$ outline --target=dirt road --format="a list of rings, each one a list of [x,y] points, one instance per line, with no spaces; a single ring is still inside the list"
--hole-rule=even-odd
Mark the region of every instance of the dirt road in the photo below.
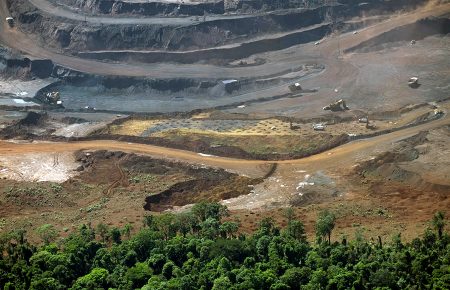
[[[260,176],[264,174],[263,166],[274,162],[269,161],[249,160],[201,155],[197,153],[181,150],[149,145],[130,143],[115,141],[105,141],[91,141],[60,143],[53,143],[49,142],[39,143],[23,143],[19,144],[5,141],[0,141],[0,155],[34,153],[45,153],[52,152],[56,153],[83,150],[108,150],[129,152],[148,155],[160,158],[174,159],[191,163],[223,168],[243,174],[254,176]],[[370,156],[376,147],[389,145],[403,139],[414,135],[421,131],[428,130],[450,124],[450,117],[446,114],[443,118],[424,124],[383,135],[367,139],[352,142],[328,151],[302,159],[281,161],[276,162],[279,164],[278,171],[289,173],[292,165],[300,165],[310,171],[349,167],[355,164],[361,156]],[[445,109],[450,110],[450,103],[446,103]]]
[[[56,6],[46,0],[29,0],[29,2],[42,11],[51,15],[55,15],[77,21],[83,21],[95,24],[103,24],[107,25],[112,24],[149,24],[156,25],[160,24],[165,26],[170,25],[176,26],[191,25],[194,23],[195,17],[147,17],[143,18],[135,17],[119,17],[116,15],[112,17],[91,16],[83,13],[76,13],[61,6]],[[208,15],[210,16],[201,17],[201,20],[210,21],[225,19],[234,19],[248,17],[248,15],[245,16],[241,15]]]

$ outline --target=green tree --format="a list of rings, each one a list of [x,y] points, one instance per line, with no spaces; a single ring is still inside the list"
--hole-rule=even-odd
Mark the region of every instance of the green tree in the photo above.
[[[118,244],[121,243],[121,233],[120,229],[119,229],[115,227],[110,230],[109,234],[114,243]]]
[[[302,285],[306,285],[310,279],[311,273],[311,269],[306,267],[301,268],[295,267],[294,267],[286,270],[286,271],[280,278],[281,282],[287,285],[292,289],[300,289],[301,284]]]
[[[57,280],[51,277],[35,277],[38,279],[33,279],[30,286],[29,290],[61,290],[66,289],[64,285],[60,284]]]
[[[331,234],[335,226],[335,219],[336,221],[335,215],[331,212],[327,210],[324,210],[319,213],[315,228],[316,230],[316,235],[319,241],[323,239],[324,237],[328,237],[328,243],[331,244]]]
[[[193,231],[193,229],[197,227],[198,222],[192,212],[184,212],[186,213],[181,213],[176,216],[176,221],[177,225],[176,227],[180,233],[184,236]]]
[[[443,234],[443,232],[445,225],[445,215],[442,211],[438,211],[438,213],[437,211],[433,217],[432,222],[432,223],[438,234],[439,239],[441,239]]]
[[[202,222],[209,218],[212,218],[217,220],[220,221],[222,217],[228,216],[229,213],[227,207],[218,203],[214,203],[200,202],[202,203],[195,204],[192,208],[192,213]]]
[[[236,222],[227,221],[227,222],[222,223],[219,227],[219,231],[220,233],[223,238],[233,238],[237,232],[239,228],[239,224]]]
[[[154,227],[154,219],[153,215],[145,215],[143,221],[144,228],[145,227],[149,227],[147,228],[153,229]]]
[[[287,226],[283,233],[287,236],[300,241],[302,242],[306,242],[306,234],[303,223],[299,221],[294,220],[290,220],[292,221],[289,221]]]
[[[219,234],[219,228],[220,224],[219,221],[211,217],[208,218],[200,224],[201,229],[201,233],[202,237],[206,237],[207,238],[212,239],[216,238]]]
[[[102,268],[94,268],[90,273],[77,279],[71,289],[71,290],[92,289],[107,289],[108,287],[107,279],[108,275],[109,274],[107,270]]]
[[[287,219],[288,223],[291,221],[293,221],[295,217],[295,213],[293,208],[291,207],[287,207],[289,208],[285,208],[283,212],[283,216]]]
[[[216,279],[215,278],[213,285],[212,290],[229,290],[232,286],[232,284],[229,278],[225,276],[222,276]]]
[[[126,239],[130,239],[132,228],[133,230],[133,226],[129,223],[127,223],[122,230],[123,235],[124,235],[128,238]]]
[[[147,263],[137,263],[136,265],[128,269],[126,274],[125,276],[127,281],[130,281],[133,289],[139,288],[143,287],[151,276],[152,272]]]
[[[175,235],[177,231],[177,224],[176,217],[174,214],[170,213],[164,213],[162,214],[154,217],[155,223],[157,228],[164,236],[165,240],[167,240]]]
[[[58,233],[54,226],[50,224],[45,224],[36,229],[37,233],[44,243],[44,244],[48,244],[53,241],[55,240],[58,235]]]
[[[109,238],[109,230],[108,226],[103,223],[99,223],[97,226],[97,231],[100,236],[102,240],[102,242],[106,242]]]

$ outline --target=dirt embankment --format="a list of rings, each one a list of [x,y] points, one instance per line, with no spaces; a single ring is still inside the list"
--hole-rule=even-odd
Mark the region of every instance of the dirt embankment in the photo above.
[[[314,9],[302,10],[295,9],[282,12],[211,20],[204,22],[194,22],[188,25],[172,25],[169,17],[166,24],[142,24],[104,25],[92,23],[84,23],[44,14],[24,0],[8,0],[9,8],[13,17],[17,18],[20,29],[39,36],[47,45],[73,53],[81,51],[142,49],[151,50],[192,50],[217,46],[231,43],[240,42],[248,38],[300,29],[309,26],[327,22],[331,14],[339,15],[340,20],[357,16],[370,14],[375,7],[371,5],[341,5],[330,7],[323,6]],[[395,9],[410,8],[423,1],[416,0],[407,4],[403,1],[399,4],[382,4]]]
[[[251,189],[249,185],[260,183],[262,179],[254,179],[242,176],[219,169],[193,166],[183,163],[170,161],[120,152],[103,151],[92,152],[78,152],[76,158],[82,164],[78,170],[82,172],[80,178],[90,183],[97,182],[106,182],[107,186],[104,191],[105,196],[111,196],[114,189],[119,187],[128,188],[132,191],[143,190],[144,181],[152,181],[157,182],[159,176],[172,176],[175,182],[167,183],[164,190],[153,192],[146,197],[144,208],[151,211],[162,211],[177,206],[182,206],[202,201],[220,201],[224,199],[232,198],[249,193]],[[110,180],[101,180],[102,169],[106,163],[114,166],[119,172],[116,179]]]
[[[14,77],[22,79],[29,79],[33,77],[42,78],[42,79],[50,77],[52,74],[54,66],[51,60],[39,59],[30,59],[21,55],[20,53],[11,50],[0,46],[0,72],[3,76],[10,77]]]
[[[434,192],[440,194],[446,194],[450,192],[450,185],[431,182],[427,180],[419,173],[408,169],[408,164],[418,159],[422,153],[418,148],[429,142],[427,138],[429,132],[422,132],[414,136],[404,140],[392,151],[386,152],[372,159],[362,163],[355,167],[354,171],[361,179],[363,184],[369,184],[369,189],[371,193],[376,195],[398,191],[403,193],[412,192]],[[446,162],[446,160],[441,160],[441,162]]]
[[[425,18],[427,19],[422,19],[414,23],[402,26],[389,31],[371,39],[363,42],[345,51],[346,52],[368,52],[382,50],[389,46],[395,45],[397,43],[406,41],[409,42],[413,40],[422,40],[428,36],[437,35],[445,35],[450,33],[450,18]]]

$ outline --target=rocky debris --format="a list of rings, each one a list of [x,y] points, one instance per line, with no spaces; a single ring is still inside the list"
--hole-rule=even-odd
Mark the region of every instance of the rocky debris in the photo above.
[[[73,124],[77,124],[85,123],[89,122],[85,119],[77,117],[73,117],[67,116],[61,119],[61,123],[62,122],[69,125]]]
[[[306,174],[303,180],[299,182],[289,200],[289,204],[292,206],[305,206],[310,204],[323,202],[323,201],[340,196],[342,193],[337,187],[335,181],[330,177],[321,171],[318,171],[312,174]]]
[[[398,143],[396,147],[391,151],[385,152],[369,160],[359,163],[354,169],[354,174],[361,179],[361,183],[370,185],[369,188],[374,194],[378,194],[392,190],[398,190],[402,191],[415,190],[423,192],[427,192],[448,193],[450,189],[450,185],[435,183],[423,178],[423,173],[410,170],[409,165],[414,164],[422,155],[427,154],[426,145],[430,142],[427,138],[430,132],[422,132]],[[421,167],[425,166],[429,166],[422,164]],[[446,162],[444,158],[443,165]]]

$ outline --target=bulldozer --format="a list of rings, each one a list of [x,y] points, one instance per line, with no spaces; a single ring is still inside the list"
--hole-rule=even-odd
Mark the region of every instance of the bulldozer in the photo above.
[[[329,110],[334,112],[336,111],[340,111],[349,110],[349,108],[346,104],[346,102],[342,99],[340,99],[324,107],[323,106],[323,110]]]

